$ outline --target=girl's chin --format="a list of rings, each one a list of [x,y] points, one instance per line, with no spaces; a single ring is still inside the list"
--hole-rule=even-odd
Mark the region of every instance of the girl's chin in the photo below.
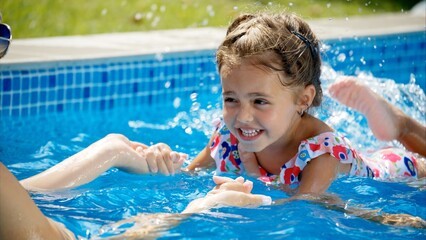
[[[240,141],[239,143],[239,147],[240,145],[244,150],[246,152],[252,152],[254,153],[262,151],[264,148],[259,146],[255,144],[250,144],[250,143],[248,144]]]

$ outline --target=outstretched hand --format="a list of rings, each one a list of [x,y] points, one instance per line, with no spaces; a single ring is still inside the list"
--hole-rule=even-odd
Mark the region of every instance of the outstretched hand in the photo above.
[[[183,213],[194,213],[204,211],[209,209],[223,206],[246,207],[254,207],[264,205],[269,205],[273,202],[269,196],[257,194],[252,194],[253,184],[252,182],[241,177],[236,178],[235,180],[230,178],[224,177],[214,176],[213,179],[217,186],[212,190],[203,198],[197,199],[190,203]]]

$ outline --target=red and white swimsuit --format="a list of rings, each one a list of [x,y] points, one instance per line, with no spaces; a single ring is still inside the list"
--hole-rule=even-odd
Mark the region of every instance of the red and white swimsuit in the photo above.
[[[276,184],[294,184],[300,181],[301,173],[308,162],[324,154],[329,154],[344,164],[352,164],[350,175],[368,177],[378,180],[385,181],[399,181],[410,178],[417,179],[417,160],[412,154],[402,149],[394,148],[387,148],[362,155],[357,153],[351,146],[349,141],[335,132],[325,132],[311,138],[301,141],[296,155],[282,166],[279,175],[274,175],[267,172],[260,166],[259,167],[262,182]],[[244,167],[239,157],[238,148],[238,140],[229,130],[225,125],[223,121],[217,124],[214,138],[210,147],[211,155],[215,160],[217,168],[216,174],[224,172],[233,172],[237,174],[244,174]]]

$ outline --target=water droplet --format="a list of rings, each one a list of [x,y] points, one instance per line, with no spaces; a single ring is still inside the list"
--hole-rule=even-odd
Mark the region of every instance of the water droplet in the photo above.
[[[152,27],[156,27],[158,24],[160,20],[160,17],[158,16],[156,16],[153,20],[151,24]]]
[[[209,21],[207,20],[209,19],[203,19],[203,21],[201,23],[202,26],[207,26]]]
[[[140,22],[142,20],[143,16],[143,14],[138,12],[134,14],[133,19],[134,22]]]
[[[217,94],[219,91],[219,87],[215,86],[213,86],[211,87],[211,91],[213,94]]]
[[[415,74],[411,73],[410,76],[410,82],[408,83],[412,84],[415,84],[416,83],[416,79]]]
[[[199,104],[201,103],[195,102],[194,102],[191,107],[190,110],[190,112],[194,112],[199,110],[201,105]]]
[[[178,97],[176,97],[173,102],[173,107],[175,108],[179,108],[181,104],[181,99]]]
[[[160,62],[164,59],[164,57],[162,53],[156,53],[155,55],[155,59]]]
[[[191,95],[190,93],[190,98],[192,101],[196,101],[198,96],[198,94],[196,93],[192,93]]]
[[[210,17],[213,17],[215,14],[214,10],[212,5],[208,5],[206,8],[207,11]]]
[[[185,129],[185,133],[189,134],[190,136],[192,133],[192,128],[188,127]]]
[[[148,20],[152,19],[153,15],[153,13],[152,12],[148,12],[146,15],[146,19]]]
[[[337,58],[338,61],[343,62],[346,60],[346,55],[344,53],[340,53]]]

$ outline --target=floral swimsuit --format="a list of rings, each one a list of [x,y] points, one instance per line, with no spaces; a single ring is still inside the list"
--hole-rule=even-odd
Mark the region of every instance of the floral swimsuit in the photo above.
[[[417,172],[416,168],[417,162],[416,158],[409,153],[401,149],[393,148],[386,148],[364,156],[359,154],[350,146],[350,142],[344,137],[340,136],[335,132],[325,132],[311,138],[301,141],[296,155],[282,166],[279,175],[274,175],[269,173],[259,165],[260,177],[263,182],[274,184],[291,184],[298,183],[301,177],[301,173],[309,161],[324,154],[329,154],[344,164],[352,164],[350,175],[368,177],[378,180],[385,181],[397,181],[409,178],[417,178]],[[216,174],[227,172],[233,172],[241,175],[244,171],[244,167],[240,159],[238,151],[238,140],[229,130],[221,120],[217,125],[217,127],[213,141],[210,147],[211,155],[215,160],[217,168]]]

